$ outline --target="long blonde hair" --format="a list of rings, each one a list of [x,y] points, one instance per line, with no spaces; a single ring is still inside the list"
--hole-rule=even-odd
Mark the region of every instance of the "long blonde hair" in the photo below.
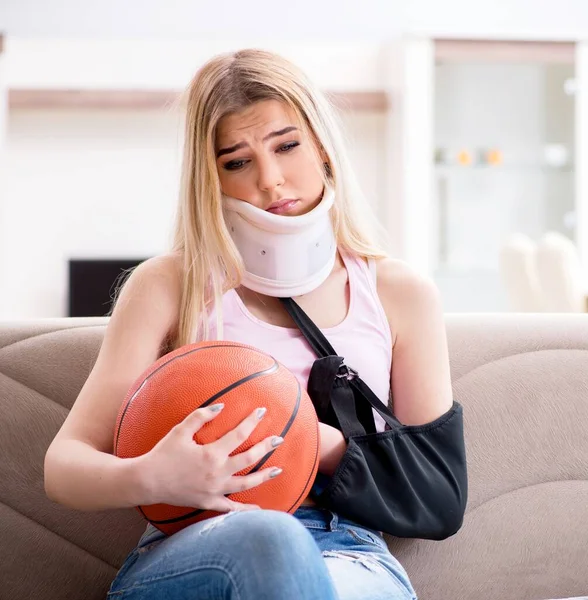
[[[180,311],[175,339],[170,340],[172,349],[210,336],[209,315],[215,308],[217,317],[216,329],[222,337],[221,298],[224,292],[239,285],[243,270],[243,261],[225,225],[222,207],[222,195],[216,164],[215,141],[218,124],[224,116],[238,112],[256,102],[272,99],[283,101],[293,109],[305,131],[315,142],[317,162],[321,153],[328,158],[327,165],[323,170],[325,182],[335,188],[335,204],[331,211],[334,229],[339,248],[363,257],[380,257],[386,254],[373,240],[373,216],[356,183],[347,156],[341,128],[333,108],[324,96],[294,64],[270,51],[248,49],[214,57],[199,69],[186,91],[183,100],[185,107],[185,129],[179,203],[173,235],[173,251],[183,257],[184,277]]]

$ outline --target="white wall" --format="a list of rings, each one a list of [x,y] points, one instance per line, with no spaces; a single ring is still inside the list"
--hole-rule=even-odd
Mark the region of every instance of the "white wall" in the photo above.
[[[236,36],[243,38],[254,35],[257,39],[306,38],[324,37],[329,40],[345,37],[368,39],[375,35],[387,34],[402,24],[405,0],[365,0],[360,4],[352,0],[328,1],[298,0],[294,2],[276,2],[272,0],[250,0],[246,3],[233,0],[214,2],[203,0],[127,0],[123,3],[118,0],[103,0],[99,3],[75,0],[14,0],[2,4],[0,10],[0,23],[6,31],[15,35],[34,35],[96,37],[139,37],[180,39],[188,37],[232,39]],[[389,19],[387,24],[376,18],[377,13]]]
[[[303,0],[287,3],[270,0],[250,0],[245,4],[236,1],[214,2],[202,0],[141,0],[86,2],[75,0],[9,0],[0,3],[0,30],[12,35],[25,36],[63,36],[127,38],[136,37],[179,39],[186,38],[211,39],[220,38],[291,39],[358,40],[382,41],[401,31],[425,31],[447,36],[470,37],[520,36],[558,38],[588,37],[588,3],[584,0],[497,0],[490,2],[463,0],[351,0],[327,1]]]
[[[4,188],[7,201],[3,203],[3,218],[0,224],[0,238],[4,255],[11,258],[4,263],[0,279],[5,292],[0,299],[2,318],[12,318],[60,316],[65,314],[67,285],[67,259],[77,257],[136,257],[161,252],[166,244],[166,236],[176,198],[178,156],[178,132],[174,115],[161,113],[15,111],[9,117]]]
[[[554,40],[579,39],[588,37],[588,3],[583,0],[496,0],[492,2],[465,0],[407,0],[405,15],[406,19],[405,30],[415,33],[422,32],[440,37],[475,38],[498,38]]]
[[[179,116],[173,112],[13,111],[9,117],[3,197],[0,225],[0,253],[5,258],[0,264],[0,280],[3,292],[0,296],[0,319],[66,316],[67,303],[67,259],[72,258],[137,258],[165,252],[170,237],[177,196],[179,167],[181,158],[181,136]],[[351,153],[362,187],[377,209],[379,191],[382,187],[383,123],[381,114],[363,113],[343,119],[349,134]]]
[[[251,45],[274,51],[293,61],[324,89],[335,90],[371,90],[381,87],[382,69],[382,47],[375,42],[340,42],[327,44],[321,40],[307,42],[269,41],[228,39],[179,41],[175,40],[122,40],[59,38],[30,38],[8,37],[5,42],[5,76],[7,84],[12,88],[135,89],[183,89],[189,82],[198,68],[215,54],[232,51]]]

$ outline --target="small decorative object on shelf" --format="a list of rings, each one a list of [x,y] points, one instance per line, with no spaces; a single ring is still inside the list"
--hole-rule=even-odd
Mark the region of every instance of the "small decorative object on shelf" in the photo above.
[[[501,151],[497,149],[488,149],[484,148],[473,150],[464,148],[457,150],[450,150],[444,147],[436,147],[434,155],[434,161],[437,166],[444,167],[461,167],[494,166],[502,164],[503,160],[503,156]]]
[[[473,161],[473,158],[471,153],[467,150],[460,150],[457,155],[457,163],[462,166],[468,166],[472,165]]]
[[[448,152],[446,148],[438,147],[435,150],[434,158],[435,164],[440,165],[447,165],[449,161],[448,160]]]
[[[487,164],[493,166],[502,164],[503,160],[502,152],[497,149],[489,149],[485,155]]]

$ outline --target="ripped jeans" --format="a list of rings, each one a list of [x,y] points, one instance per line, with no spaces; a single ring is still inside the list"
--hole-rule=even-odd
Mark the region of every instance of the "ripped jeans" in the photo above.
[[[303,505],[294,515],[268,510],[233,512],[189,526],[169,537],[150,525],[134,550],[130,553],[111,586],[108,598],[127,600],[295,600],[416,600],[416,595],[402,566],[390,553],[383,538],[376,532],[359,526],[327,510]]]

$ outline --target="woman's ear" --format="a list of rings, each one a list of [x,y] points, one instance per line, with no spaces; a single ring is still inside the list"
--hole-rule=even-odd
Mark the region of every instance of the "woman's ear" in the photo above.
[[[332,178],[332,170],[329,158],[326,152],[321,147],[320,154],[320,158],[323,165],[323,168],[327,178]]]

